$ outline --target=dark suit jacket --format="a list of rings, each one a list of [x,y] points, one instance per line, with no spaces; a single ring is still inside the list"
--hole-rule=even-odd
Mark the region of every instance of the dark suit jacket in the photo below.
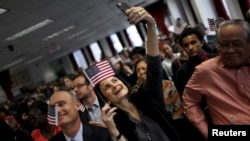
[[[82,122],[89,123],[89,121],[91,121],[90,115],[89,114],[87,110],[85,108],[84,112],[80,111],[79,110],[79,114],[81,121]]]
[[[84,141],[112,141],[112,140],[109,134],[107,129],[105,128],[100,127],[96,126],[93,126],[85,123],[81,123],[83,124],[83,137]],[[53,137],[48,141],[66,141],[66,139],[62,131],[58,133]]]

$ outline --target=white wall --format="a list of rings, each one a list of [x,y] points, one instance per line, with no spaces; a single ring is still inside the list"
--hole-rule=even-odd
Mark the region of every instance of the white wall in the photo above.
[[[229,17],[231,18],[229,19],[244,19],[244,17],[240,8],[239,4],[237,0],[223,0],[223,2],[226,7],[227,12]]]
[[[106,39],[104,38],[102,39],[100,39],[99,42],[102,48],[102,50],[104,53],[106,57],[112,57],[113,56],[110,48],[108,44]]]
[[[28,67],[20,68],[18,68],[14,70],[10,70],[12,76],[14,76],[17,80],[17,85],[11,90],[13,91],[24,86],[29,87],[27,88],[32,88],[36,87],[39,83],[43,81],[46,83],[52,82],[52,81],[57,79],[57,75],[56,72],[57,72],[61,69],[63,69],[64,70],[66,74],[73,73],[74,71],[74,69],[72,65],[68,56],[65,56],[61,58],[60,59],[52,60],[48,62],[41,62],[29,65]],[[24,74],[27,75],[28,79],[28,81],[23,81],[23,80],[20,76],[20,74]]]
[[[74,69],[68,56],[65,56],[54,60],[51,60],[49,63],[48,61],[49,67],[45,70],[43,70],[43,75],[44,73],[43,78],[48,82],[52,80],[57,77],[56,74],[56,72],[60,71],[61,69],[67,74],[73,73],[74,71]]]
[[[187,5],[189,5],[187,0],[183,0],[185,1],[181,1],[181,2],[183,6],[182,6],[187,19],[187,23],[191,24],[189,25],[194,25],[195,23],[195,21],[193,15],[189,13],[192,13],[191,8]]]
[[[208,27],[208,22],[207,18],[217,18],[218,16],[216,12],[216,10],[214,6],[214,1],[212,0],[191,0],[192,6],[195,7],[196,10],[195,13],[197,17],[198,22],[204,23],[205,26]]]
[[[56,79],[56,74],[52,67],[47,63],[41,63],[39,64],[35,65],[37,66],[33,66],[29,68],[30,72],[30,73],[33,77],[33,79],[35,82],[39,82],[44,81],[46,83],[50,82]]]
[[[178,5],[176,0],[165,0],[165,1],[168,6],[170,13],[170,18],[172,19],[170,19],[173,24],[174,26],[176,21],[176,20],[179,16],[180,17],[183,19],[183,17],[179,9],[180,9]]]
[[[130,46],[128,41],[127,40],[127,39],[124,32],[122,31],[120,31],[121,37],[124,42],[125,46],[125,47],[129,47]]]

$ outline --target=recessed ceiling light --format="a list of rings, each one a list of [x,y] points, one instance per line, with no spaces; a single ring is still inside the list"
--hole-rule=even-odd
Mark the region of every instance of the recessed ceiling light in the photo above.
[[[75,26],[73,25],[70,26],[61,30],[50,35],[43,39],[44,41],[45,39],[45,41],[56,37],[65,32],[67,32],[75,28]]]
[[[0,15],[6,12],[7,11],[9,10],[1,8],[0,9]]]
[[[87,38],[92,36],[97,33],[97,31],[93,31],[93,32],[85,35],[77,39],[77,41],[80,41]]]
[[[42,56],[39,56],[33,59],[26,62],[26,64],[29,64],[34,62],[44,57],[44,55],[40,55]]]
[[[76,33],[72,34],[63,40],[64,41],[66,41],[79,36],[87,32],[88,30],[89,29],[84,29]]]
[[[14,40],[24,36],[40,28],[41,28],[50,23],[54,21],[53,20],[47,19],[30,27],[22,31],[11,36],[6,39],[6,40],[10,41],[8,40]]]
[[[20,63],[21,62],[25,60],[25,58],[21,58],[17,60],[16,60],[9,64],[4,66],[3,68],[6,69],[10,67]]]

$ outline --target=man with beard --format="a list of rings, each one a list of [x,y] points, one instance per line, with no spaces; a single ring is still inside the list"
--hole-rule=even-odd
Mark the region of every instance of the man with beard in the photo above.
[[[76,75],[73,80],[74,86],[74,90],[76,94],[76,98],[80,100],[80,101],[84,106],[86,110],[80,114],[81,119],[85,121],[89,121],[90,124],[100,126],[104,126],[104,125],[100,117],[101,113],[101,109],[104,104],[104,103],[100,97],[98,98],[99,95],[97,95],[94,89],[94,88],[89,81],[82,72],[81,74]]]

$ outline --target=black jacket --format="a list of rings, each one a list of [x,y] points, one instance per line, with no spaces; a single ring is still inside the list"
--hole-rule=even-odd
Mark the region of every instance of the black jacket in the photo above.
[[[83,124],[83,137],[84,141],[112,141],[112,140],[106,128],[103,128],[98,126],[94,126],[84,123]],[[53,137],[48,141],[66,141],[66,139],[62,131],[61,131],[58,133]]]
[[[162,87],[162,78],[161,61],[159,55],[158,57],[154,57],[146,56],[147,58],[147,78],[144,85],[139,89],[137,93],[131,95],[131,102],[136,106],[138,110],[148,117],[153,120],[159,125],[163,132],[167,135],[170,140],[171,141],[180,141],[179,136],[171,124],[172,121],[171,116],[169,116],[165,108],[164,100],[163,96]],[[127,113],[118,109],[117,113],[114,117],[115,122],[118,129],[121,133],[123,135],[129,140],[127,141],[139,141],[137,132],[136,131],[136,126],[130,119]]]

